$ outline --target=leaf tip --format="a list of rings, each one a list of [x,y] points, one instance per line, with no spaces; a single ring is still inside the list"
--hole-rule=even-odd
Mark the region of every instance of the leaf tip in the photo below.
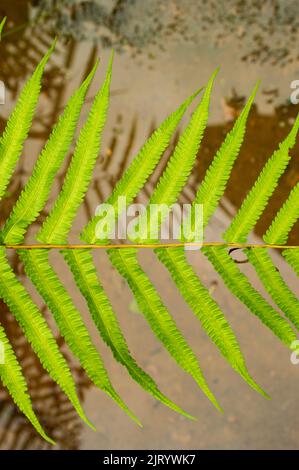
[[[0,24],[0,41],[1,39],[2,31],[7,20],[7,19],[6,15],[2,20]]]
[[[56,47],[58,40],[58,36],[55,36],[55,37],[51,45],[49,50],[49,54],[53,54],[52,53]]]
[[[251,94],[251,98],[252,100],[254,99],[261,84],[261,79],[258,79],[255,85]]]
[[[96,72],[100,62],[100,59],[97,59],[91,70],[86,77],[84,81],[85,86],[86,85],[89,85],[93,78]]]

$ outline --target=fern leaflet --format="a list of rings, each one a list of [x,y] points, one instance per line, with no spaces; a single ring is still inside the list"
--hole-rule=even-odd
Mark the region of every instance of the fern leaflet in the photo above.
[[[182,368],[192,376],[202,390],[215,406],[218,410],[222,411],[210,389],[207,384],[193,352],[178,329],[174,321],[163,304],[153,285],[139,265],[136,255],[136,250],[132,249],[124,249],[120,250],[107,250],[111,261],[122,277],[126,279],[135,297],[140,308],[155,334],[160,340],[166,348],[170,354]]]
[[[156,248],[155,252],[160,260],[169,271],[181,294],[200,321],[203,328],[225,357],[230,363],[252,387],[264,395],[265,394],[249,375],[235,335],[220,309],[203,285],[186,259],[183,248],[169,249]],[[254,89],[243,111],[236,122],[231,132],[227,135],[225,140],[216,154],[197,193],[193,203],[189,222],[185,223],[189,230],[189,234],[181,234],[183,240],[190,242],[194,240],[191,233],[195,233],[194,226],[195,204],[204,204],[204,215],[203,226],[206,226],[219,200],[223,193],[235,159],[239,152],[244,136],[247,118],[257,90],[257,85]]]
[[[44,206],[46,202],[56,173],[60,167],[72,141],[75,130],[86,93],[96,70],[97,64],[81,86],[70,99],[66,107],[64,112],[60,118],[34,167],[33,172],[12,211],[10,216],[1,232],[1,236],[2,242],[6,244],[21,243],[25,232],[27,228],[36,218]]]
[[[61,191],[52,210],[43,225],[37,236],[38,241],[46,243],[65,243],[69,231],[77,210],[88,188],[92,173],[99,151],[102,131],[105,123],[109,102],[109,95],[112,67],[113,55],[109,64],[106,78],[104,83],[95,98],[86,123],[80,133],[74,154]]]
[[[269,254],[264,249],[255,249],[253,250],[247,250],[247,254],[248,258],[255,268],[264,286],[275,302],[299,330],[299,302],[297,298],[288,286],[276,268]],[[272,222],[263,238],[266,243],[273,244],[286,244],[289,233],[299,216],[299,183],[292,190],[287,200],[283,205]],[[287,260],[293,257],[295,255],[286,255]],[[283,256],[289,251],[285,250]]]
[[[164,214],[158,213],[159,209],[159,205],[164,204],[168,206],[170,211],[171,205],[176,202],[178,196],[186,182],[189,175],[193,167],[195,159],[201,143],[206,125],[208,117],[210,99],[213,83],[218,72],[218,68],[213,74],[208,83],[202,99],[193,114],[188,125],[182,134],[176,147],[174,153],[171,157],[149,201],[146,212],[140,215],[137,227],[141,233],[137,240],[134,236],[134,241],[149,243],[151,242],[150,224],[152,220],[158,220],[156,226],[158,229],[166,215],[166,211]]]
[[[203,248],[203,252],[208,258],[227,286],[236,297],[248,307],[250,311],[254,314],[284,343],[289,347],[292,342],[296,339],[296,335],[287,321],[278,314],[252,286],[245,275],[240,271],[234,261],[228,254],[225,248],[219,247],[214,247],[212,248]]]
[[[112,205],[115,211],[117,216],[118,202],[119,197],[125,196],[127,205],[129,205],[143,186],[159,161],[161,156],[167,147],[174,132],[188,107],[201,90],[201,88],[186,100],[180,107],[164,120],[142,147],[122,177],[118,182],[113,190],[111,196],[107,199],[106,203]],[[80,238],[87,243],[104,243],[106,240],[97,240],[96,233],[96,227],[102,217],[94,216],[84,229]],[[109,229],[106,231],[109,233]]]
[[[288,198],[281,208],[272,222],[266,233],[263,237],[265,242],[271,244],[280,244],[282,245],[287,243],[289,233],[295,223],[299,217],[299,183],[291,190]]]
[[[282,252],[283,255],[286,260],[290,265],[296,273],[299,278],[299,248],[297,249],[287,250],[287,249]]]
[[[0,141],[0,200],[2,199],[18,159],[21,153],[30,128],[40,92],[42,75],[46,64],[55,47],[56,40],[52,46],[38,65],[32,76],[25,85],[20,95],[17,103],[12,113],[9,118],[5,129]]]
[[[80,360],[81,364],[94,384],[110,396],[137,424],[141,426],[140,422],[124,403],[113,388],[102,360],[93,343],[79,312],[75,307],[69,295],[49,263],[47,250],[34,250],[34,254],[31,250],[18,250],[27,274],[46,303],[50,308],[61,333],[72,352]]]
[[[279,147],[273,154],[264,167],[253,187],[243,203],[237,214],[223,236],[224,240],[231,242],[246,242],[249,233],[256,223],[264,209],[277,184],[280,177],[283,173],[290,159],[289,150],[294,146],[299,126],[299,114],[290,132],[283,142],[279,146]]]
[[[234,163],[240,151],[241,145],[244,139],[248,115],[254,100],[259,85],[258,83],[255,87],[242,112],[235,123],[233,128],[227,135],[219,150],[217,152],[205,175],[204,179],[197,192],[193,204],[193,209],[196,204],[203,204],[203,228],[206,227],[223,194]],[[194,209],[190,213],[191,223],[186,225],[191,228],[191,233],[194,233]],[[192,241],[191,235],[183,237],[187,241]]]
[[[187,261],[185,256],[184,249],[180,248],[163,249],[154,249],[159,259],[169,271],[173,279],[181,294],[201,323],[204,330],[230,364],[244,379],[252,388],[256,390],[264,396],[268,398],[268,396],[255,382],[251,377],[247,369],[245,361],[234,333],[224,315],[217,304],[210,295],[208,291],[203,285],[191,266]]]

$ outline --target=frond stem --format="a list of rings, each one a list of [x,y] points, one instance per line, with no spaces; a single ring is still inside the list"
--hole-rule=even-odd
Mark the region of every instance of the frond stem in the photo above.
[[[172,242],[167,243],[147,244],[135,244],[131,243],[115,244],[22,244],[12,244],[0,245],[0,248],[4,248],[14,250],[26,249],[30,250],[37,249],[46,249],[48,250],[53,249],[64,250],[87,249],[87,250],[94,249],[118,249],[137,248],[144,249],[167,248],[173,248],[184,247],[188,248],[215,247],[240,248],[241,249],[256,248],[275,249],[279,250],[290,249],[298,249],[299,245],[290,245],[268,244],[235,243],[217,242],[205,242],[201,243],[197,242]]]

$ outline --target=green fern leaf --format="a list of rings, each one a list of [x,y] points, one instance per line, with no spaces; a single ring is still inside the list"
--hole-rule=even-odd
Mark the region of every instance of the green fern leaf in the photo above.
[[[37,67],[31,78],[26,83],[20,95],[17,103],[12,113],[9,118],[5,129],[0,141],[0,201],[5,193],[8,184],[18,159],[21,153],[30,128],[40,92],[42,75],[46,64],[55,47],[56,40]]]
[[[293,226],[299,217],[299,182],[291,191],[288,198],[281,208],[272,222],[266,233],[263,237],[264,241],[269,244],[278,244],[282,245],[287,243],[289,234]]]
[[[248,259],[255,268],[258,275],[266,289],[275,302],[296,327],[299,330],[299,301],[295,295],[287,285],[276,268],[268,252],[263,248],[245,249]]]
[[[297,249],[285,249],[282,253],[282,254],[286,260],[290,265],[296,273],[299,278],[299,248]]]
[[[285,169],[289,159],[289,149],[294,145],[299,125],[299,116],[289,134],[266,164],[259,177],[249,194],[243,203],[237,215],[224,235],[224,240],[232,242],[245,242],[252,227],[254,226],[276,186],[279,178]],[[232,292],[237,297],[275,333],[288,347],[294,338],[294,333],[285,321],[263,298],[251,285],[246,277],[238,268],[227,253],[225,249],[219,248],[208,248],[203,250],[216,269]],[[271,260],[268,258],[267,263],[268,277],[272,272],[273,276],[273,283],[280,287],[280,294],[284,293],[284,300],[280,299],[279,304],[287,309],[287,315],[296,322],[296,318],[297,314],[292,312],[296,305],[295,298],[279,275],[274,273],[274,266],[270,267]],[[267,275],[262,273],[261,264],[260,262],[257,271],[261,278]],[[267,288],[272,291],[271,286],[267,283]],[[291,294],[288,301],[286,297],[289,292]],[[250,255],[254,262],[254,253]]]
[[[247,254],[248,258],[255,268],[264,286],[275,302],[296,327],[299,330],[299,301],[282,277],[273,262],[269,254],[265,249],[255,249],[253,250],[247,250]],[[279,211],[263,237],[264,243],[273,244],[283,244],[287,243],[289,233],[299,216],[299,183],[292,190],[288,198]],[[288,250],[285,250],[282,255],[284,255]]]
[[[294,145],[299,126],[299,114],[289,134],[284,141],[280,144],[279,148],[268,161],[264,167],[259,177],[241,207],[237,215],[224,235],[225,241],[241,242],[245,242],[250,231],[258,220],[277,184],[279,178],[284,171],[290,158],[289,151]],[[299,303],[296,297],[288,287],[285,282],[277,271],[270,257],[265,250],[247,250],[247,254],[250,261],[254,266],[266,289],[276,303],[293,323],[298,329],[299,321]],[[288,234],[294,222],[298,216],[298,189],[294,188],[290,197],[276,217],[271,226],[264,237],[265,243],[282,243],[287,241]]]
[[[283,173],[290,159],[289,150],[294,146],[299,126],[299,114],[290,132],[283,142],[279,146],[278,150],[275,151],[264,167],[253,187],[243,203],[241,207],[223,236],[224,240],[231,242],[237,242],[241,243],[246,242],[249,233],[256,223],[264,209],[277,184],[280,177]]]
[[[138,420],[123,402],[112,386],[102,360],[94,346],[84,323],[70,296],[50,264],[48,250],[18,250],[27,274],[51,310],[58,326],[68,345],[95,384],[109,395],[139,424]],[[72,222],[88,188],[99,151],[102,132],[108,111],[112,63],[111,58],[105,81],[95,99],[87,120],[80,133],[72,160],[61,191],[37,238],[47,244],[66,244]],[[0,235],[0,242],[4,244],[21,243],[28,227],[37,217],[46,203],[54,178],[71,143],[88,86],[94,73],[95,69],[72,97],[43,150],[25,187]],[[206,381],[196,358],[162,301],[153,284],[139,264],[135,248],[107,250],[112,264],[128,284],[153,332],[180,366],[193,377],[199,386],[216,407],[220,408]],[[113,352],[115,359],[125,366],[134,380],[161,402],[189,418],[193,418],[163,395],[151,377],[138,366],[130,351],[110,302],[99,280],[90,250],[63,250],[64,257],[89,308],[92,317],[103,339]],[[44,367],[67,395],[82,418],[90,425],[81,407],[70,370],[54,339],[50,328],[25,289],[14,274],[9,264],[4,247],[0,248],[0,294],[16,318]],[[156,249],[155,252],[162,263],[166,266],[183,297],[195,313],[205,331],[231,365],[254,389],[267,396],[250,376],[236,337],[224,315],[187,260],[183,248]],[[211,91],[217,71],[214,72],[207,86],[201,102],[197,107],[181,137],[151,197],[145,213],[139,217],[138,224],[143,230],[137,241],[152,244],[151,219],[156,218],[160,227],[190,175],[206,127]],[[295,142],[299,126],[299,115],[290,133],[269,160],[224,236],[227,242],[244,242],[263,211],[290,159],[289,152]],[[223,247],[207,248],[203,251],[234,295],[238,298],[289,347],[297,337],[287,321],[253,287]],[[53,48],[54,44],[25,86],[0,141],[0,200],[4,194],[28,134],[39,95],[44,68]],[[198,91],[165,120],[141,149],[116,186],[107,201],[115,210],[112,223],[117,218],[119,197],[126,196],[126,205],[130,204],[155,168],[181,118]],[[197,193],[193,204],[204,204],[204,227],[208,223],[223,193],[245,134],[247,118],[257,90],[256,86],[239,118],[216,154]],[[249,259],[273,299],[295,326],[299,328],[299,302],[278,272],[266,250],[246,250]],[[24,377],[3,329],[0,324],[0,339],[4,345],[8,361],[0,367],[0,377],[15,401],[42,436],[50,442],[33,412]],[[289,232],[299,216],[299,183],[278,213],[264,237],[267,244],[286,243]],[[94,216],[85,228],[81,237],[87,243],[108,243],[109,235],[103,240],[98,239],[96,229],[101,216]],[[299,247],[298,250],[285,250],[283,254],[299,276]],[[183,236],[181,241],[193,241],[191,232]],[[160,214],[160,203],[167,207],[166,213]],[[191,221],[194,225],[195,211],[191,210]],[[4,25],[4,19],[0,25],[0,36]],[[128,238],[136,241],[132,231]]]
[[[186,99],[184,103],[175,111],[164,120],[142,147],[122,177],[116,185],[106,203],[112,205],[115,211],[117,217],[118,201],[119,198],[125,196],[127,205],[131,203],[137,194],[144,185],[146,181],[156,166],[161,156],[167,147],[174,132],[182,118],[186,110],[193,100],[199,93],[203,89],[201,88],[190,97]],[[104,243],[96,238],[96,227],[101,217],[95,215],[82,232],[81,239],[87,243]],[[106,231],[109,233],[109,229]]]
[[[4,17],[2,21],[1,20],[0,29],[0,39],[1,41],[1,37],[3,29],[7,19],[7,17]]]
[[[107,250],[113,266],[117,269],[121,276],[125,278],[134,294],[140,309],[157,337],[158,337],[170,354],[182,368],[193,377],[196,382],[218,410],[222,411],[214,396],[210,390],[207,384],[193,352],[178,329],[174,321],[163,304],[159,296],[154,287],[138,263],[135,249],[128,248],[119,250]]]
[[[86,300],[94,322],[98,329],[103,339],[111,349],[116,360],[125,366],[131,376],[142,388],[164,404],[175,411],[191,419],[195,419],[176,405],[161,393],[153,379],[139,367],[134,358],[132,357],[127,344],[109,300],[105,292],[98,279],[91,252],[77,249],[78,250],[64,250],[64,257],[71,270],[78,287]]]
[[[45,433],[38,420],[33,410],[30,398],[28,392],[28,388],[19,363],[10,344],[8,339],[2,326],[0,324],[0,343],[2,346],[4,353],[4,363],[0,365],[0,378],[3,385],[7,388],[10,395],[18,407],[24,414],[34,427],[41,437],[54,446],[55,442]],[[0,200],[4,193],[9,180],[9,175],[6,182],[4,178],[0,184],[0,188],[2,186],[2,195],[0,192]],[[2,31],[6,21],[6,16],[0,24],[0,41],[1,37]],[[19,110],[15,110],[17,115],[21,116],[20,109],[23,107],[19,103]],[[14,165],[7,165],[7,169],[12,173]],[[13,158],[9,155],[5,163],[10,163],[8,158]],[[5,158],[5,153],[2,153],[2,158]],[[8,152],[7,147],[5,152]],[[8,134],[12,135],[9,131]]]
[[[242,355],[235,335],[220,309],[203,285],[191,266],[187,261],[183,248],[169,249],[156,248],[155,252],[160,260],[169,271],[181,294],[200,321],[207,334],[217,346],[223,355],[250,385],[265,396],[267,396],[254,381],[250,376],[247,370],[245,361]],[[185,225],[193,230],[181,238],[187,241],[194,241],[190,233],[194,233],[194,219],[195,213],[194,208],[195,204],[204,204],[204,227],[206,226],[223,193],[235,159],[239,152],[241,144],[244,138],[247,118],[257,90],[258,85],[256,85],[243,111],[237,120],[231,132],[227,135],[225,140],[216,154],[196,195],[190,215],[191,220]]]
[[[223,194],[232,169],[234,163],[239,153],[245,135],[247,119],[259,85],[259,82],[255,87],[242,112],[235,123],[233,128],[227,135],[219,150],[217,152],[212,162],[207,171],[203,181],[198,190],[192,206],[199,204],[203,204],[203,228],[206,227],[217,206],[219,201]],[[190,214],[191,220],[191,224],[186,223],[187,226],[194,230],[194,210]],[[192,237],[188,236],[184,238],[191,243]]]
[[[79,415],[91,428],[95,429],[86,417],[78,399],[74,382],[68,366],[64,358],[60,352],[50,329],[37,307],[33,302],[25,289],[13,272],[7,260],[4,248],[0,248],[0,296],[9,308],[19,323],[45,369],[47,370],[55,382],[57,382],[69,398]]]
[[[95,99],[85,125],[81,131],[70,167],[67,173],[62,190],[57,199],[53,209],[43,225],[37,237],[41,241],[48,243],[65,243],[72,221],[88,187],[99,150],[100,144],[100,138],[105,121],[109,102],[109,95],[112,67],[112,57],[107,72],[106,79]],[[56,287],[60,286],[60,292],[73,315],[69,320],[77,324],[79,320],[76,310],[72,308],[72,303],[70,298],[52,269],[47,258],[40,259],[41,254],[39,254],[39,258],[35,259],[34,267],[36,268],[38,262],[40,270],[47,271]],[[87,365],[89,373],[91,364],[86,364],[86,355],[82,355],[82,350],[78,351],[78,338],[75,333],[75,330],[69,332],[70,324],[62,323],[63,318],[63,314],[58,315],[55,309],[56,319],[60,321],[61,331],[63,335],[67,335],[67,342],[75,354],[80,354],[80,358],[84,360],[85,367]],[[100,386],[140,425],[139,421],[123,402],[113,389],[111,384],[106,383]],[[39,280],[38,276],[35,276],[35,283],[38,290],[43,291],[44,297],[49,303],[50,309],[54,307],[54,299],[49,297],[49,291],[45,292],[43,287]],[[93,370],[93,380],[99,381]],[[105,370],[102,368],[97,372],[103,375]],[[35,255],[32,255],[30,259],[32,264]],[[76,320],[73,316],[77,315]],[[82,328],[85,326],[81,323]],[[29,264],[29,257],[27,261]]]
[[[38,241],[46,243],[65,243],[73,220],[88,188],[94,167],[99,151],[102,131],[105,123],[109,102],[109,95],[112,67],[113,55],[109,64],[105,82],[96,96],[94,101],[86,123],[82,129],[78,140],[74,154],[61,191],[52,210],[43,225],[37,236]]]
[[[2,326],[0,324],[0,343],[4,350],[4,356],[5,362],[0,365],[0,377],[1,381],[8,390],[11,396],[18,407],[32,424],[38,433],[49,443],[55,445],[55,442],[49,437],[46,434],[42,428],[32,408],[31,401],[28,394],[27,384],[21,370],[21,367],[16,357]]]
[[[98,282],[94,284],[94,294],[99,301],[98,305],[93,303],[89,290],[82,293],[86,298],[92,315],[104,339],[109,345],[117,358],[121,362],[127,367],[133,378],[157,398],[168,406],[189,417],[189,415],[175,405],[162,394],[150,377],[141,370],[130,355],[127,345],[119,328],[117,320],[106,296]],[[132,200],[141,185],[143,185],[146,178],[153,169],[159,157],[165,149],[170,140],[172,134],[187,107],[198,93],[197,91],[192,97],[188,98],[179,109],[163,122],[160,127],[147,142],[143,147],[126,173],[117,187],[111,198],[111,204],[114,197],[114,204],[117,200],[118,195],[125,191],[127,201]],[[69,263],[71,258],[71,266],[72,270],[81,275],[81,283],[75,278],[81,291],[84,284],[84,278],[81,271],[82,267],[79,262],[77,254],[65,253],[65,257]],[[89,241],[93,239],[93,228],[97,222],[96,216],[91,222],[89,226],[85,229],[84,233],[92,233],[88,237]],[[107,327],[110,323],[115,336],[115,341],[108,340]],[[88,267],[88,276],[96,272],[91,257]],[[98,313],[99,309],[102,314],[105,313],[106,324],[100,321],[101,317]],[[132,174],[138,175],[132,186],[131,178]],[[148,154],[151,159],[146,160]],[[141,172],[139,167],[141,164]]]
[[[268,243],[273,244],[283,244],[287,242],[288,236],[293,226],[298,219],[299,215],[299,183],[292,190],[287,200],[282,207],[264,236],[264,240]],[[299,248],[297,249],[285,249],[282,254],[288,263],[289,263],[299,277]]]
[[[149,307],[144,313],[153,330],[180,365],[192,375],[200,386],[219,410],[220,408],[214,397],[209,390],[196,359],[191,350],[178,330],[173,320],[163,305],[153,286],[148,279],[138,264],[135,251],[125,250],[127,253],[116,253],[109,250],[109,255],[112,263],[126,279],[133,291],[137,299],[143,306],[147,305],[147,300],[142,298],[145,291],[138,288],[139,281],[142,281],[143,286],[146,285],[149,293],[159,307],[158,312]],[[216,71],[208,85],[207,90],[200,105],[194,113],[190,123],[180,140],[175,153],[165,171],[167,181],[174,173],[171,168],[173,163],[177,167],[180,157],[184,166],[179,167],[183,174],[183,176],[175,181],[172,190],[172,197],[176,197],[189,174],[192,168],[200,143],[207,120],[210,94],[212,86],[216,73]],[[181,350],[180,355],[171,345],[177,338],[181,346]],[[159,191],[163,191],[166,182],[162,181]],[[161,324],[159,317],[163,317],[165,325]],[[188,153],[188,139],[190,139]],[[131,184],[135,186],[134,179]]]
[[[154,250],[159,259],[169,271],[173,279],[181,294],[200,321],[203,328],[212,341],[216,344],[220,351],[232,366],[244,379],[251,387],[269,399],[267,394],[259,387],[251,377],[248,371],[236,337],[229,324],[215,301],[213,300],[208,291],[201,283],[190,264],[187,262],[184,250],[184,248],[168,248],[170,249],[158,248]]]
[[[2,243],[8,244],[21,243],[27,228],[37,217],[47,201],[49,194],[55,175],[60,167],[72,141],[86,93],[97,68],[97,63],[94,68],[78,90],[71,97],[62,115],[53,130],[33,170],[33,172],[20,196],[11,213],[1,233]]]
[[[109,256],[112,263],[129,284],[141,309],[146,317],[152,329],[181,367],[192,375],[198,384],[219,410],[219,405],[207,386],[194,354],[177,328],[172,318],[167,311],[154,287],[141,268],[138,263],[135,250],[128,249],[121,252],[109,251]],[[207,120],[210,95],[216,72],[212,76],[200,105],[194,113],[189,124],[182,135],[174,153],[169,162],[149,203],[165,202],[172,204],[180,191],[192,168],[200,143]],[[164,200],[163,192],[169,184],[171,180],[171,190]],[[181,347],[177,349],[172,346],[176,341]],[[136,184],[133,180],[132,186]]]
[[[123,402],[116,392],[113,388],[102,360],[91,340],[90,336],[80,314],[74,305],[68,293],[52,268],[49,264],[48,255],[48,250],[17,250],[24,265],[26,273],[50,309],[53,315],[61,333],[70,349],[73,353],[79,359],[82,366],[95,385],[104,391],[118,403],[138,425],[141,425],[139,421]]]
[[[201,249],[208,258],[227,286],[236,297],[247,306],[250,311],[254,314],[284,343],[289,347],[296,338],[296,335],[287,321],[278,314],[252,286],[245,275],[239,270],[236,264],[228,254],[225,248],[221,247],[206,247]]]

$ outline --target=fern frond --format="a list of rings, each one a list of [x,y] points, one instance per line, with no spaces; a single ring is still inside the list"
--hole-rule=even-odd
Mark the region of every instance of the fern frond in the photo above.
[[[208,290],[204,287],[192,267],[187,261],[184,250],[184,248],[173,248],[169,249],[157,248],[155,252],[160,260],[170,272],[172,278],[184,299],[189,305],[201,324],[206,333],[219,349],[221,353],[231,365],[244,379],[250,386],[264,396],[268,398],[268,396],[256,383],[251,377],[249,373],[243,356],[240,350],[239,344],[231,327],[217,304],[210,295]]]
[[[0,324],[0,343],[4,350],[4,363],[0,365],[0,378],[2,383],[8,390],[16,405],[32,424],[38,433],[49,443],[55,445],[55,442],[49,437],[46,434],[42,428],[33,410],[30,398],[28,394],[28,388],[19,363],[2,326]]]
[[[154,381],[147,373],[142,370],[131,355],[128,346],[110,302],[102,286],[99,281],[91,252],[84,250],[64,250],[64,257],[72,272],[77,285],[85,299],[94,322],[106,344],[110,347],[116,360],[123,365],[131,376],[144,390],[148,392],[155,398],[170,408],[188,418],[196,419],[176,405],[163,394],[161,392]]]
[[[109,96],[113,55],[109,64],[105,81],[95,98],[87,120],[80,133],[74,154],[61,191],[52,210],[43,225],[37,236],[38,241],[46,243],[65,243],[73,220],[88,188],[96,160],[99,152],[102,132],[106,119],[109,102]]]
[[[215,156],[206,172],[203,182],[201,183],[194,200],[193,205],[199,204],[203,204],[203,228],[206,227],[223,194],[234,163],[239,153],[245,135],[247,119],[256,94],[258,89],[259,83],[257,83],[242,112],[236,121],[232,129],[227,135],[224,141]],[[187,225],[194,231],[194,211],[191,210],[191,224]],[[187,241],[191,242],[193,240],[189,237],[185,237]]]
[[[138,263],[135,249],[130,248],[119,250],[107,250],[109,255],[110,260],[121,276],[125,278],[134,294],[140,309],[157,337],[180,366],[191,375],[202,390],[215,406],[218,410],[222,411],[216,399],[210,390],[206,382],[195,355],[178,329],[173,319],[163,304],[157,292],[151,282]]]
[[[203,88],[201,88],[185,100],[176,111],[169,115],[153,133],[140,150],[114,188],[111,196],[107,199],[106,203],[112,205],[117,216],[118,202],[119,197],[125,196],[127,205],[131,203],[155,168],[162,154],[168,146],[172,136],[188,107]],[[92,243],[103,242],[96,239],[96,226],[100,219],[100,216],[94,216],[84,229],[80,238],[87,243]]]
[[[94,384],[101,389],[111,397],[117,401],[121,406],[136,423],[140,426],[140,422],[122,401],[113,388],[102,360],[91,340],[90,336],[80,314],[74,305],[67,291],[50,265],[47,250],[17,250],[23,263],[26,273],[50,309],[59,328],[61,334],[72,352],[79,359],[81,364]]]
[[[249,260],[254,267],[264,286],[275,302],[295,326],[299,330],[299,302],[297,298],[290,288],[287,285],[276,268],[268,252],[263,248],[246,249],[245,252]]]
[[[274,152],[272,156],[267,162],[251,190],[243,202],[241,207],[223,236],[224,240],[231,242],[246,242],[249,233],[256,223],[264,209],[269,199],[276,187],[279,179],[283,173],[290,159],[289,150],[294,146],[299,126],[299,114],[290,132],[283,142],[279,144],[279,148]]]
[[[25,85],[20,95],[17,103],[12,113],[9,118],[5,129],[0,141],[0,201],[4,194],[18,159],[21,153],[30,128],[40,92],[42,76],[47,62],[54,49],[56,42],[55,41],[35,70],[32,76]]]
[[[161,214],[157,218],[154,211],[159,211],[158,204],[165,204],[171,207],[176,201],[191,172],[202,140],[208,117],[211,92],[215,78],[219,70],[216,69],[209,81],[202,99],[193,114],[188,125],[182,134],[172,156],[169,160],[167,166],[159,180],[157,185],[149,201],[146,212],[139,216],[138,225],[140,236],[137,241],[150,243],[150,219],[155,218],[158,222],[158,226],[161,225],[166,214]]]
[[[250,311],[255,315],[284,343],[289,347],[296,338],[296,334],[286,320],[279,315],[253,287],[245,275],[239,269],[234,261],[228,254],[225,248],[221,247],[205,247],[202,250],[220,275],[227,286],[236,297],[247,306]]]
[[[19,281],[13,272],[7,260],[4,248],[0,248],[0,296],[9,308],[19,323],[32,347],[38,356],[42,364],[56,383],[59,385],[69,398],[79,415],[88,425],[94,429],[93,426],[86,417],[80,403],[76,393],[76,388],[69,368],[65,359],[59,350],[55,340],[51,331],[39,310],[23,286]]]
[[[47,201],[49,194],[55,175],[59,169],[71,144],[88,88],[97,68],[97,63],[92,71],[80,87],[69,100],[64,112],[60,117],[58,122],[54,128],[34,167],[33,172],[28,181],[13,209],[10,216],[1,232],[1,239],[3,244],[21,243],[27,228],[37,217]]]

